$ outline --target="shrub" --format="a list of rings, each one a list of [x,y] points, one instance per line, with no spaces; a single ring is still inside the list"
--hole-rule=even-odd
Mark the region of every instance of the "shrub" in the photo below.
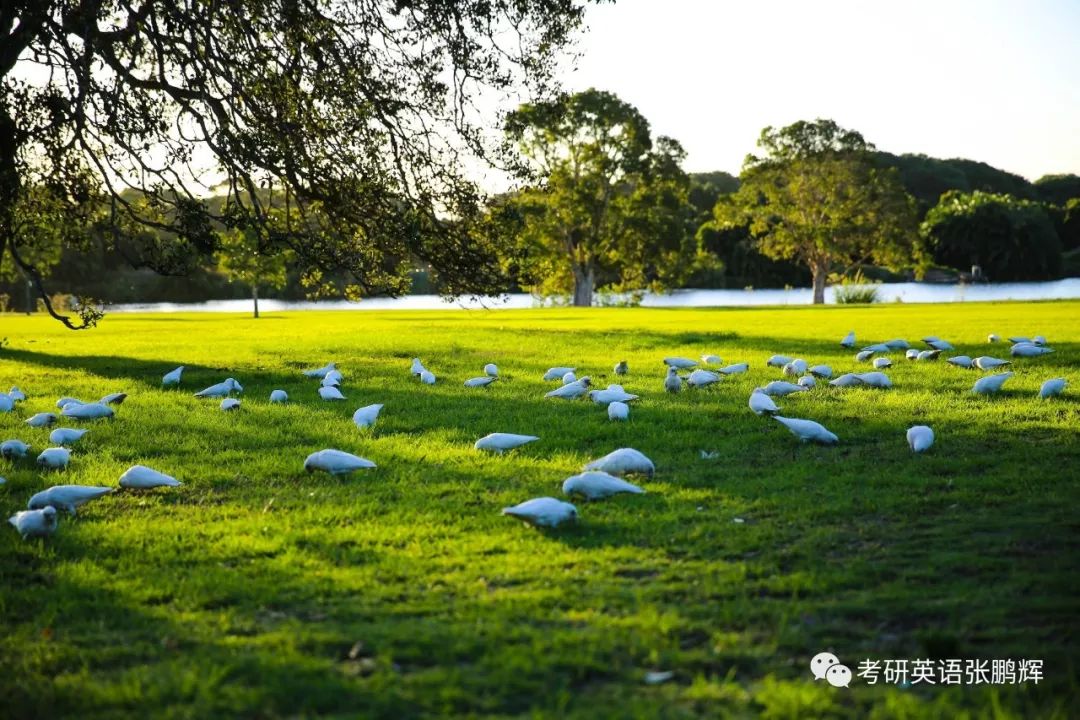
[[[874,282],[868,281],[860,270],[852,277],[842,277],[838,283],[833,286],[834,297],[836,304],[870,304],[879,301],[879,281]]]

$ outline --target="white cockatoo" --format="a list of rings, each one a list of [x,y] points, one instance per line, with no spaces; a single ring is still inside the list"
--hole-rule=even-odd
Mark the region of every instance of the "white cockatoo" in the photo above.
[[[665,378],[664,385],[665,390],[670,393],[676,393],[682,390],[682,380],[678,375],[677,367],[669,367]]]
[[[39,537],[47,537],[56,531],[58,524],[57,510],[52,505],[38,510],[19,511],[9,518],[9,523],[16,528],[23,540]]]
[[[119,479],[119,487],[135,489],[150,489],[160,487],[177,487],[183,484],[173,477],[143,465],[134,465],[124,472]]]
[[[626,403],[640,398],[639,396],[625,392],[621,385],[608,385],[607,389],[589,391],[588,395],[595,403],[606,405],[615,402],[619,402]]]
[[[232,392],[241,392],[242,388],[236,380],[232,378],[228,378],[222,382],[215,384],[195,393],[195,397],[206,398],[211,397],[218,398],[227,396]]]
[[[749,400],[749,408],[758,415],[774,414],[780,411],[771,397],[761,388],[755,388],[751,394]]]
[[[988,356],[981,356],[974,359],[973,362],[974,366],[981,370],[987,371],[1012,364],[1011,361],[1002,360]]]
[[[31,427],[47,427],[56,422],[56,416],[51,412],[38,412],[37,415],[33,415],[26,419],[26,423]]]
[[[502,514],[521,520],[527,524],[536,527],[543,527],[554,528],[567,522],[574,522],[577,518],[577,511],[574,505],[549,497],[541,497],[532,499],[511,507],[503,508]]]
[[[711,384],[719,382],[721,378],[719,374],[701,369],[697,369],[690,374],[686,381],[688,386],[693,387],[704,387]]]
[[[336,369],[336,365],[334,362],[330,362],[323,367],[314,369],[304,370],[303,375],[309,378],[319,379],[323,379],[327,374]]]
[[[921,453],[928,449],[933,445],[935,437],[933,431],[930,427],[923,425],[919,425],[909,428],[906,434],[907,441],[912,451],[916,453]]]
[[[1030,343],[1021,343],[1012,346],[1010,353],[1012,357],[1036,357],[1054,352],[1051,348]]]
[[[804,392],[808,390],[806,387],[785,381],[774,381],[769,383],[763,388],[763,392],[770,396],[783,397],[798,392]]]
[[[543,376],[543,380],[550,381],[559,380],[568,373],[573,372],[577,368],[560,366],[556,366],[548,369]]]
[[[37,465],[49,469],[63,469],[67,467],[70,462],[71,452],[68,448],[55,447],[46,449],[39,454],[36,460]]]
[[[0,456],[9,460],[25,458],[30,450],[31,446],[17,439],[9,439],[0,444]]]
[[[609,420],[627,420],[629,416],[629,405],[623,402],[615,401],[608,404],[607,409]]]
[[[376,422],[381,410],[385,404],[372,404],[360,408],[355,411],[353,415],[353,421],[356,426],[361,429],[373,427]]]
[[[49,441],[55,445],[62,446],[72,444],[76,442],[84,436],[89,430],[84,429],[64,428],[56,428],[49,434]]]
[[[480,450],[487,450],[499,454],[538,440],[539,436],[524,435],[509,433],[492,433],[476,441],[474,448]]]
[[[588,471],[567,478],[562,485],[562,490],[565,495],[580,495],[589,500],[596,500],[605,498],[621,493],[644,494],[644,490],[638,486],[605,472],[597,471]]]
[[[791,433],[804,442],[811,441],[822,444],[834,444],[838,442],[838,437],[820,424],[810,420],[790,418],[774,415],[774,419],[786,426]]]
[[[783,372],[785,376],[794,377],[798,377],[804,374],[808,371],[808,365],[806,361],[802,359],[795,359],[783,366]]]
[[[1067,382],[1065,378],[1054,378],[1046,381],[1042,384],[1039,393],[1040,399],[1045,399],[1056,396],[1061,395],[1067,386]]]
[[[632,448],[621,448],[585,465],[583,471],[595,470],[609,473],[613,475],[641,474],[652,476],[655,471],[655,466],[651,460],[642,453]]]
[[[586,376],[568,384],[563,385],[556,389],[546,393],[545,397],[557,398],[571,400],[579,398],[586,394],[591,383],[591,379]]]
[[[51,506],[67,512],[71,515],[75,515],[79,507],[88,502],[113,492],[115,488],[99,486],[67,485],[59,485],[51,487],[32,496],[28,503],[28,509],[35,510]]]
[[[326,472],[332,475],[341,475],[348,474],[361,469],[375,468],[376,464],[370,460],[336,449],[325,449],[310,455],[305,459],[304,468],[309,473],[318,470]]]
[[[110,418],[114,417],[115,413],[109,406],[101,403],[96,403],[80,404],[70,403],[61,410],[61,415],[68,418],[87,420]]]
[[[878,388],[892,388],[891,382],[885,373],[879,372],[870,372],[868,373],[861,373],[857,375],[858,379],[866,386]]]
[[[973,385],[972,393],[987,395],[999,392],[1005,382],[1015,375],[1013,372],[1006,372],[981,378]]]
[[[842,387],[844,388],[862,386],[863,382],[857,374],[849,373],[845,373],[830,381],[828,385],[835,387]]]
[[[748,362],[732,364],[718,370],[719,374],[727,375],[740,374],[748,372],[749,368]]]
[[[327,401],[338,401],[345,400],[346,398],[337,387],[329,386],[319,387],[319,394],[322,400]]]

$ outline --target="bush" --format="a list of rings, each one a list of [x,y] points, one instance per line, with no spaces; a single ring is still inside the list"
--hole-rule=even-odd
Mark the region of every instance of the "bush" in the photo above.
[[[879,281],[874,282],[868,281],[860,270],[854,277],[842,277],[839,283],[834,285],[833,290],[835,302],[839,304],[871,304],[879,301]]]

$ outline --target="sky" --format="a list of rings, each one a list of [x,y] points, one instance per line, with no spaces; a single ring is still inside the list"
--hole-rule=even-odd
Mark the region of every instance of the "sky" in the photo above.
[[[888,152],[975,159],[1034,180],[1045,174],[1080,173],[1080,0],[904,0],[900,2],[820,0],[621,0],[587,9],[587,30],[576,43],[580,56],[565,65],[562,80],[565,90],[605,89],[636,106],[650,122],[654,133],[673,136],[687,149],[686,169],[693,172],[723,170],[736,174],[765,126],[783,126],[800,119],[831,118]]]

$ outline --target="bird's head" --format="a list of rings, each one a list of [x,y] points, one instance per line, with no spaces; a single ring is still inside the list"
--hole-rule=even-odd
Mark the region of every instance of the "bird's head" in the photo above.
[[[585,376],[581,378],[580,377],[579,382],[585,387],[589,387],[591,384],[591,378],[587,376]]]
[[[55,529],[58,521],[56,508],[50,505],[45,507],[42,512],[46,527],[51,529]]]

